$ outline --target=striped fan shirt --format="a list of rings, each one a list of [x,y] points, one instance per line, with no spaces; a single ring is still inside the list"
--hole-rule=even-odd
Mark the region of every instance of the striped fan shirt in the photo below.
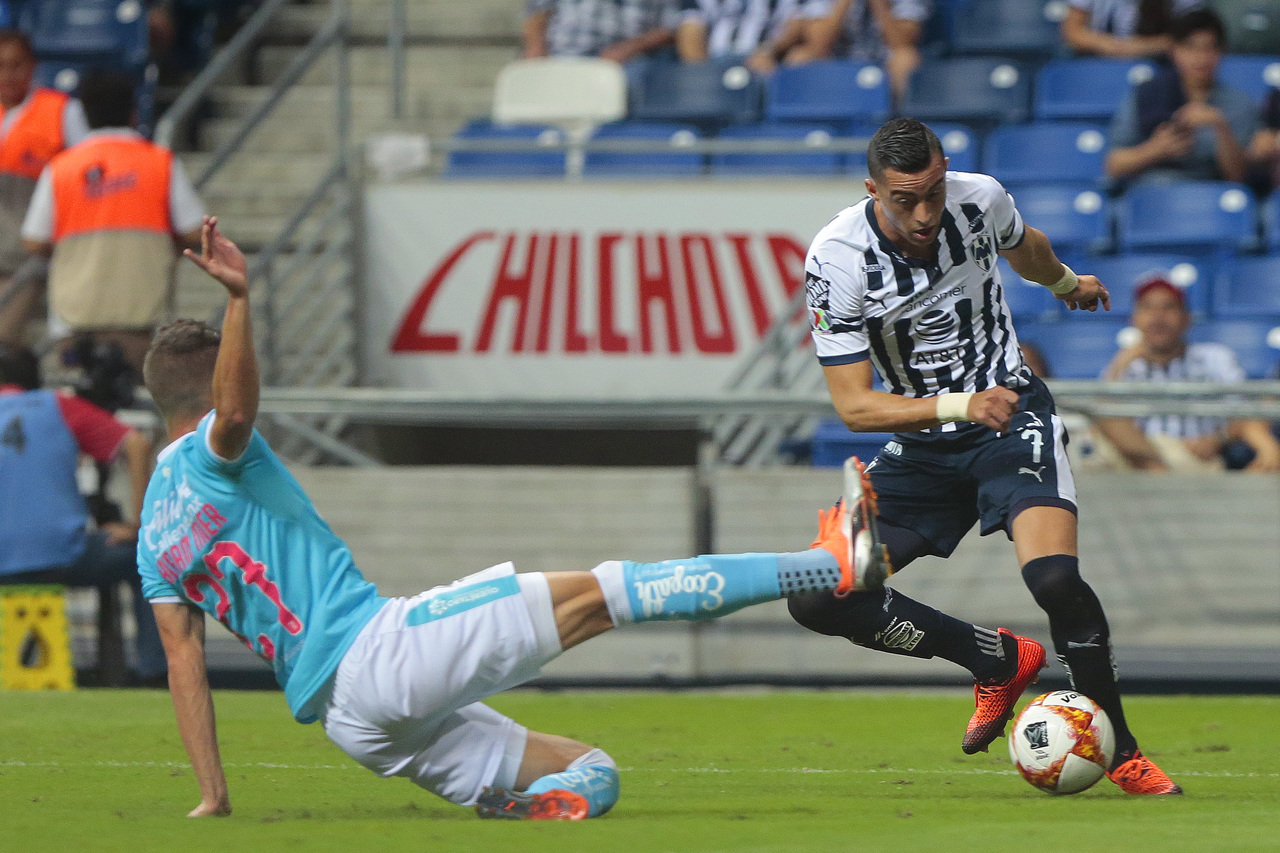
[[[1137,358],[1127,364],[1115,378],[1119,381],[1163,382],[1192,381],[1231,383],[1245,381],[1245,373],[1232,350],[1225,345],[1214,343],[1194,343],[1188,345],[1184,353],[1165,365],[1153,364],[1142,358]],[[1189,439],[1217,433],[1226,429],[1227,419],[1187,415],[1155,415],[1137,420],[1146,435],[1161,435]]]
[[[1024,365],[996,266],[997,252],[1018,247],[1025,237],[1025,227],[1010,195],[995,179],[979,174],[947,172],[946,197],[937,256],[932,262],[905,257],[884,235],[872,214],[874,200],[869,197],[841,212],[816,235],[806,259],[806,296],[818,359],[824,367],[871,360],[887,391],[909,397],[927,397],[949,392],[975,392],[999,385],[1016,389],[1028,385],[1031,375]],[[950,422],[928,431],[951,432],[958,427]]]
[[[705,26],[707,31],[708,55],[718,57],[751,54],[766,42],[779,36],[788,21],[794,18],[809,19],[822,18],[830,12],[831,0],[683,0],[681,8],[681,23],[694,22]]]

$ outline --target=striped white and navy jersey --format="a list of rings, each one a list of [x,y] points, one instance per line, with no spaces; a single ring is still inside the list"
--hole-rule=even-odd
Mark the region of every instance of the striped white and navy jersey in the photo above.
[[[1139,0],[1067,0],[1070,7],[1083,10],[1089,15],[1089,30],[1125,38],[1134,36],[1137,32],[1139,20]],[[1170,17],[1177,17],[1206,6],[1204,0],[1168,0],[1170,8]]]
[[[1233,351],[1225,345],[1214,343],[1194,343],[1188,345],[1184,353],[1165,365],[1153,364],[1142,358],[1137,358],[1128,363],[1115,377],[1119,381],[1165,382],[1190,381],[1233,383],[1244,381],[1246,376]],[[1226,429],[1227,419],[1187,415],[1155,415],[1137,420],[1146,435],[1163,435],[1186,439],[1215,434]]]
[[[855,363],[870,358],[887,391],[910,397],[927,397],[949,392],[979,391],[998,385],[1018,389],[1029,383],[996,266],[997,252],[1018,247],[1025,237],[1025,227],[1010,195],[995,179],[979,174],[947,172],[946,199],[936,259],[930,262],[906,257],[884,236],[872,212],[874,201],[871,196],[842,211],[817,234],[806,258],[806,287],[812,334],[820,363],[827,366]],[[957,426],[947,423],[933,430],[951,432]]]
[[[794,18],[811,19],[823,17],[830,12],[831,0],[681,0],[681,23],[694,22],[706,27],[708,55],[712,57],[743,56],[753,53],[764,43],[779,36],[788,21]]]

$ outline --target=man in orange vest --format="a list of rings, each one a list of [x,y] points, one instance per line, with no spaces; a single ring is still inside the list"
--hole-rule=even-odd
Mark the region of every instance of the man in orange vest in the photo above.
[[[60,91],[32,86],[36,62],[30,42],[24,34],[15,30],[0,30],[0,343],[20,344],[27,323],[38,309],[41,288],[26,275],[20,277],[27,282],[10,292],[10,282],[27,257],[21,242],[20,229],[39,175],[54,155],[84,139],[89,130],[81,104]]]
[[[51,255],[48,288],[51,331],[55,333],[90,333],[100,342],[119,344],[126,360],[139,371],[154,328],[168,314],[172,265],[176,257],[175,242],[199,247],[204,209],[181,164],[169,150],[148,141],[130,128],[135,116],[133,81],[118,71],[96,70],[86,73],[81,85],[81,99],[91,131],[85,140],[54,158],[40,176],[22,230],[24,245],[33,254]]]

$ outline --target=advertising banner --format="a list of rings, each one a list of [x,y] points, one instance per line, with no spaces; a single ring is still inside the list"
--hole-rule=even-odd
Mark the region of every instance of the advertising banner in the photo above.
[[[803,283],[803,259],[812,236],[838,211],[866,195],[860,181],[816,183],[465,184],[444,182],[369,186],[366,195],[366,364],[374,384],[437,391],[459,398],[493,399],[505,396],[565,400],[699,397],[720,390]]]

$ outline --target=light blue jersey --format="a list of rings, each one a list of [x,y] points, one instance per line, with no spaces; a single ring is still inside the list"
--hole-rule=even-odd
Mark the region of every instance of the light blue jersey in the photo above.
[[[308,497],[256,429],[245,452],[235,461],[222,460],[210,448],[208,434],[215,413],[208,414],[194,432],[180,438],[161,453],[147,489],[138,543],[138,560],[144,595],[150,600],[179,599],[193,604],[215,617],[272,666],[295,718],[305,723],[316,721],[337,667],[354,638],[386,601],[355,567],[350,550],[319,515]]]

